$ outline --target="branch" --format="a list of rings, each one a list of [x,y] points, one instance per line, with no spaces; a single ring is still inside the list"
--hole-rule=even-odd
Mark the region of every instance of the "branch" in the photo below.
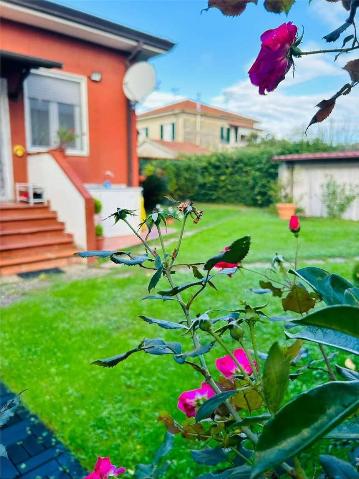
[[[346,29],[353,24],[357,9],[359,6],[359,0],[351,0],[350,11],[349,16],[345,22],[338,28],[327,35],[323,37],[328,43],[331,42],[335,42]]]

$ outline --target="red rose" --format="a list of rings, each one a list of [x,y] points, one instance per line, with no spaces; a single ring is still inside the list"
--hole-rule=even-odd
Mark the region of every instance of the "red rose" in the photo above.
[[[265,32],[261,35],[262,46],[257,58],[249,71],[249,76],[252,84],[259,87],[259,93],[263,95],[265,91],[269,92],[274,90],[282,80],[284,80],[286,74],[292,66],[293,62],[289,54],[291,46],[295,42],[297,31],[297,27],[290,22],[283,24],[275,29],[269,30]]]
[[[292,233],[299,233],[300,229],[300,221],[298,216],[294,215],[292,215],[289,222],[289,228]]]
[[[223,261],[220,261],[214,265],[215,268],[222,269],[232,269],[238,267],[238,263],[231,263]],[[224,249],[225,253],[227,250],[228,252],[230,248],[227,245]]]

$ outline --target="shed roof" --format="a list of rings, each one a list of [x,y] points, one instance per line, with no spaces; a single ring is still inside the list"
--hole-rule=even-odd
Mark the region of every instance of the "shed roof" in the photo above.
[[[275,161],[281,161],[285,162],[296,161],[325,161],[350,160],[355,159],[359,160],[359,150],[352,151],[342,151],[328,152],[306,153],[298,154],[278,155],[271,158]]]

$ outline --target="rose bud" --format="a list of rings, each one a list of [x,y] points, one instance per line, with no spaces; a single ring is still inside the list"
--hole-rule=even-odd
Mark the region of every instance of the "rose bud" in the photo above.
[[[291,232],[297,235],[299,233],[300,229],[300,221],[298,216],[294,215],[292,215],[289,222],[289,228]]]

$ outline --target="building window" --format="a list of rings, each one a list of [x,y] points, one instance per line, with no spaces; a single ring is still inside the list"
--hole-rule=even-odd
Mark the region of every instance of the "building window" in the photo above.
[[[139,139],[142,140],[149,137],[149,129],[148,127],[144,127],[139,129]]]
[[[230,128],[228,127],[221,127],[220,132],[220,137],[221,143],[225,144],[229,144],[230,140]]]
[[[68,154],[87,154],[87,123],[85,103],[86,93],[84,79],[64,74],[53,73],[33,72],[27,78],[25,84],[25,98],[26,128],[28,147],[29,151],[43,151],[59,145],[61,136],[67,137],[66,150]]]
[[[174,141],[175,139],[175,123],[168,123],[166,124],[160,125],[160,139],[164,141]]]

